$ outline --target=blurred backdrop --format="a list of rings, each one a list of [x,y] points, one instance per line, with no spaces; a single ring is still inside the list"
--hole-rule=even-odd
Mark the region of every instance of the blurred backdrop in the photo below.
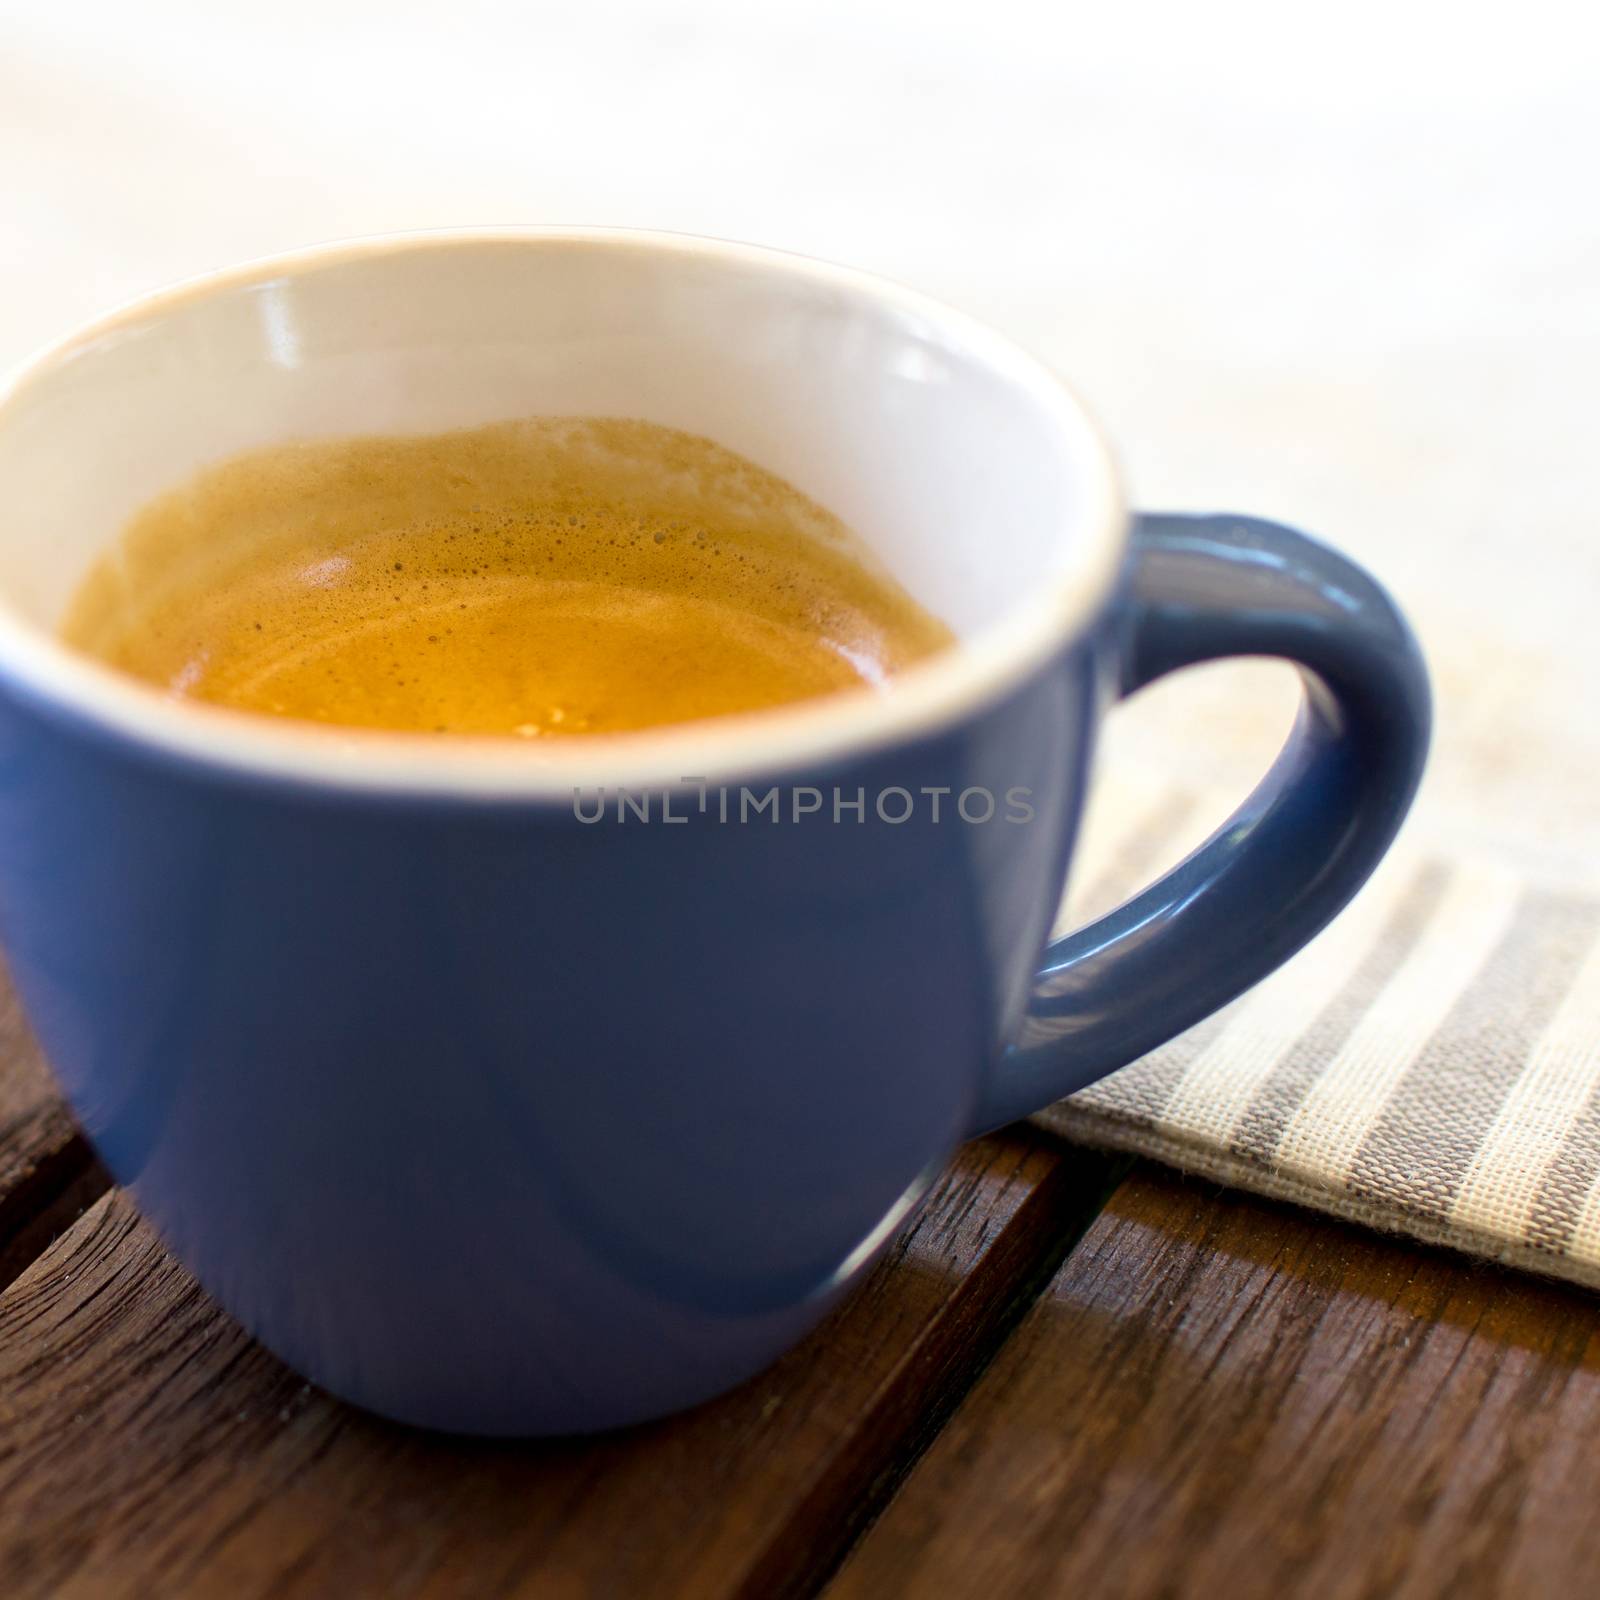
[[[614,222],[728,235],[841,259],[902,278],[992,320],[1066,373],[1116,434],[1138,504],[1249,510],[1293,521],[1350,549],[1386,577],[1419,622],[1441,687],[1441,745],[1417,825],[1469,846],[1483,837],[1539,875],[1600,875],[1600,811],[1583,788],[1600,767],[1600,474],[1595,465],[1600,339],[1600,93],[1579,7],[1534,0],[1512,9],[1369,0],[1311,9],[1262,0],[1133,0],[1113,6],[858,0],[437,4],[281,0],[254,8],[181,1],[0,3],[0,362],[12,360],[116,300],[232,259],[339,235],[455,222]],[[1263,762],[1291,700],[1276,668],[1211,668],[1119,717],[1110,758],[1119,784],[1240,784]],[[1553,781],[1530,799],[1527,771],[1541,764]]]

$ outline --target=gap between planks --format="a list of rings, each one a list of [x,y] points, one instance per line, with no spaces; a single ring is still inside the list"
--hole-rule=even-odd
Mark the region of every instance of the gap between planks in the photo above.
[[[0,965],[0,1290],[4,1289],[109,1187],[110,1179],[66,1111],[4,971]]]

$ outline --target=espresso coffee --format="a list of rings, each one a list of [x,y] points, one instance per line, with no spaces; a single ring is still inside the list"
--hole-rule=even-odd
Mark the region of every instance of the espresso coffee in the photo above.
[[[368,728],[544,739],[615,733],[769,707],[886,680],[951,642],[950,631],[872,563],[848,528],[793,486],[706,439],[639,421],[553,417],[433,436],[367,438],[276,447],[216,465],[146,508],[82,583],[61,630],[65,641],[174,695],[259,713]]]

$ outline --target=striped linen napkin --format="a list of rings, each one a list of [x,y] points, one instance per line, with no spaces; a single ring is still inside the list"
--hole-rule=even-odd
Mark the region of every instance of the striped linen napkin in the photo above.
[[[1392,853],[1346,911],[1276,975],[1158,1051],[1039,1115],[1040,1123],[1081,1142],[1143,1154],[1223,1182],[1517,1266],[1600,1286],[1600,886],[1571,813],[1589,798],[1560,792],[1573,763],[1540,765],[1538,744],[1501,768],[1487,795],[1464,781],[1499,749],[1492,716],[1473,718],[1474,683],[1497,681],[1492,658],[1478,675],[1441,673],[1441,740],[1420,804]],[[1286,719],[1287,683],[1263,698],[1261,682],[1232,670],[1169,707],[1130,708],[1144,722],[1129,747],[1106,757],[1062,927],[1099,912],[1185,852],[1229,810],[1237,789],[1175,789],[1166,775],[1196,764],[1195,739],[1226,745],[1231,777],[1247,744],[1258,767]]]

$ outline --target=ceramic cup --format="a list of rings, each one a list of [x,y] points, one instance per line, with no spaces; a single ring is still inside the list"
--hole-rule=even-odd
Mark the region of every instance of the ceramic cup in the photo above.
[[[286,1361],[337,1394],[402,1420],[490,1434],[591,1430],[665,1413],[737,1384],[798,1339],[865,1273],[961,1140],[1068,1094],[1189,1026],[1277,966],[1336,913],[1385,851],[1419,781],[1429,718],[1426,675],[1407,627],[1370,576],[1298,532],[1242,516],[1129,516],[1097,426],[1052,373],[994,332],[918,294],[854,271],[736,244],[607,230],[519,229],[405,236],[331,245],[202,278],[124,308],[29,362],[0,389],[0,930],[28,1014],[89,1137],[163,1238],[221,1304]],[[179,702],[72,653],[51,634],[76,583],[137,507],[205,464],[256,445],[352,433],[433,431],[556,412],[638,417],[709,436],[790,480],[842,517],[960,642],[877,691],[561,748],[322,729]],[[1285,751],[1240,812],[1179,867],[1100,923],[1047,946],[1080,815],[1096,728],[1107,704],[1170,670],[1226,655],[1284,656],[1304,669],[1305,703]]]

